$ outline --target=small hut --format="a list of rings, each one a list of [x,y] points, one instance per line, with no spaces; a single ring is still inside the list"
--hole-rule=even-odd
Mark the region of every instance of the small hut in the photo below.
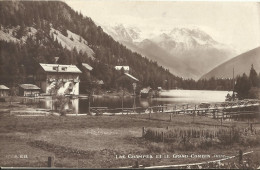
[[[28,96],[32,97],[39,96],[40,92],[41,89],[37,86],[33,84],[21,84],[19,87],[19,95],[22,96]]]
[[[143,88],[140,92],[141,98],[148,98],[153,96],[153,93],[152,88],[148,87],[147,88]]]
[[[4,85],[0,85],[0,97],[4,97],[9,96],[10,90],[9,88]]]

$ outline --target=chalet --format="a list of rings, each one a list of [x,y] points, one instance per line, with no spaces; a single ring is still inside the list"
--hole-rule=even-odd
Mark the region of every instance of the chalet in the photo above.
[[[135,88],[136,88],[136,83],[140,81],[132,75],[128,73],[125,73],[121,75],[116,79],[115,83],[116,81],[116,86],[117,88],[121,86],[122,87],[130,89]]]
[[[58,90],[58,94],[66,95],[65,94],[79,95],[79,81],[80,83],[79,75],[82,73],[77,66],[73,65],[50,64],[44,64],[40,63],[41,67],[37,70],[36,74],[35,79],[36,84],[41,88],[43,92],[47,94],[51,94],[57,82],[62,83],[62,84]]]
[[[0,85],[0,97],[5,97],[9,95],[10,89],[4,85]]]
[[[19,87],[19,95],[22,96],[28,96],[32,97],[39,96],[40,92],[41,89],[37,86],[33,84],[20,84]]]
[[[82,63],[83,68],[85,73],[87,73],[87,76],[90,76],[90,73],[93,69],[91,66],[86,63]]]
[[[124,71],[124,73],[129,73],[130,69],[130,67],[128,66],[115,66],[115,69],[119,71],[119,70],[123,69]]]

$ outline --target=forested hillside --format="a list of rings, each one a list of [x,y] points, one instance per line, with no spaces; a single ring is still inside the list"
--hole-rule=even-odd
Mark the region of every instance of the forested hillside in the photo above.
[[[131,69],[131,73],[139,79],[142,87],[150,85],[153,87],[162,86],[166,79],[170,87],[175,87],[180,79],[173,75],[167,70],[157,65],[157,63],[150,61],[142,56],[127,49],[126,47],[115,41],[109,36],[89,18],[72,10],[68,5],[62,2],[57,2],[51,1],[47,2],[31,1],[7,1],[5,2],[0,2],[1,46],[1,54],[0,58],[1,72],[1,81],[11,83],[23,82],[27,76],[34,74],[39,62],[48,63],[54,63],[54,57],[60,57],[57,63],[68,64],[79,64],[83,62],[89,63],[94,69],[92,74],[98,79],[103,80],[108,88],[113,86],[114,79],[116,79],[113,74],[115,65],[129,65]],[[61,33],[66,37],[73,41],[73,37],[68,37],[68,31],[80,36],[90,49],[94,52],[93,56],[76,48],[70,49],[62,44],[55,36],[55,32],[51,30],[54,29]],[[12,39],[6,39],[6,35],[10,36],[10,31]],[[31,32],[36,29],[33,35]],[[18,41],[11,41],[14,39]]]
[[[115,88],[116,82],[121,73],[115,70],[113,66],[120,65],[129,65],[131,74],[140,80],[138,85],[141,87],[151,86],[153,88],[160,86],[167,89],[179,88],[188,89],[200,89],[217,90],[230,89],[230,80],[216,80],[214,79],[196,82],[192,79],[186,80],[173,75],[166,69],[158,65],[156,61],[152,61],[128,49],[108,35],[89,18],[73,10],[65,2],[45,1],[0,1],[0,8],[0,83],[10,86],[15,86],[20,83],[33,83],[33,76],[40,63],[55,63],[55,57],[59,57],[58,63],[63,64],[75,64],[80,67],[82,62],[87,63],[93,67],[91,74],[94,80],[103,80],[105,89]],[[83,73],[81,76],[81,87],[88,87],[92,81],[87,78]],[[171,63],[175,66],[181,63]]]

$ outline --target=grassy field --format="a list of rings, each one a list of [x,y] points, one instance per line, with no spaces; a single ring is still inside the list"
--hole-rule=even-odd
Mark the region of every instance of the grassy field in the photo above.
[[[200,148],[184,149],[176,145],[172,145],[160,142],[149,141],[142,138],[142,127],[149,128],[158,128],[191,127],[209,128],[220,124],[220,122],[206,117],[194,117],[187,115],[178,115],[173,116],[172,121],[169,121],[169,114],[153,114],[151,119],[146,115],[95,116],[35,116],[31,117],[10,115],[9,112],[10,109],[7,104],[2,104],[0,114],[0,165],[10,167],[46,167],[48,156],[55,157],[55,167],[94,168],[112,168],[130,166],[134,165],[138,159],[139,163],[146,166],[199,162],[203,161],[221,159],[221,156],[217,157],[213,157],[213,155],[232,156],[237,154],[240,148],[245,152],[254,150],[253,157],[251,153],[251,159],[255,161],[255,157],[260,154],[260,147],[257,145],[253,146],[242,146],[238,144],[206,148],[207,149]],[[193,154],[198,155],[205,155],[210,154],[211,158],[172,158],[173,153],[175,155],[189,155]],[[224,121],[223,126],[235,125],[245,129],[248,126],[246,122],[228,122]],[[131,155],[152,155],[154,158],[136,158]],[[22,109],[36,109],[34,108],[27,108],[16,103],[16,107],[12,108],[17,110]],[[259,130],[259,123],[254,126]],[[156,155],[162,155],[162,157],[155,158]],[[123,158],[128,156],[130,154],[130,158]],[[166,155],[170,155],[168,159]]]

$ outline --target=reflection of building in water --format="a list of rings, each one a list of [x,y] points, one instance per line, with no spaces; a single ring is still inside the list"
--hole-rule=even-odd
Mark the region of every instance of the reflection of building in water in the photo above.
[[[54,88],[57,81],[62,83],[62,85],[58,91],[59,94],[71,94],[78,95],[79,93],[79,84],[80,80],[79,79],[79,74],[82,72],[74,65],[70,65],[50,64],[40,64],[41,67],[37,70],[35,78],[36,84],[41,88],[44,93],[49,94],[50,94],[52,89]]]
[[[78,114],[79,112],[79,99],[72,99],[74,100],[70,100],[72,108],[73,113],[74,113]]]
[[[69,110],[73,113],[78,114],[79,112],[79,99],[72,99],[70,100],[69,101],[69,102],[65,104],[64,108],[65,110]],[[52,102],[53,102],[50,98],[48,101],[48,99],[46,100],[42,100],[41,104],[42,103],[41,107],[42,106],[43,108],[50,109],[54,109],[52,108],[53,106]]]

